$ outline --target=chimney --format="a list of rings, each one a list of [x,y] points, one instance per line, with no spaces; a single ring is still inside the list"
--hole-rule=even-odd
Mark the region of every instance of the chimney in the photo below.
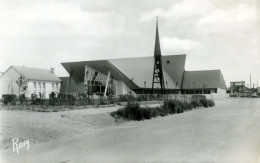
[[[51,73],[55,74],[54,73],[54,68],[51,68]]]

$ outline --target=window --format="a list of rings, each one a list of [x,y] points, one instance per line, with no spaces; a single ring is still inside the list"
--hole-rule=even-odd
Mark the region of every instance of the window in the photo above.
[[[54,90],[54,83],[52,83],[52,90]]]
[[[46,89],[45,82],[43,82],[43,89],[45,90]]]
[[[36,92],[37,87],[36,82],[34,82],[34,88]]]
[[[41,82],[38,82],[39,90],[41,90]]]
[[[58,83],[56,83],[56,87],[57,91],[59,91],[59,87]]]

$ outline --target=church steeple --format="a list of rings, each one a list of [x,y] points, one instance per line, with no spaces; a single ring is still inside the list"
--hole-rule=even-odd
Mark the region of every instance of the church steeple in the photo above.
[[[155,40],[154,55],[154,69],[153,74],[152,91],[152,95],[154,92],[154,87],[159,85],[160,86],[160,90],[161,94],[164,94],[165,92],[164,79],[163,75],[162,62],[161,53],[159,37],[158,24],[158,18],[157,16],[156,27],[156,36]],[[157,94],[159,90],[158,89]]]
[[[156,34],[155,43],[154,56],[161,56],[160,42],[159,38],[158,23],[158,17],[157,15],[156,28]]]

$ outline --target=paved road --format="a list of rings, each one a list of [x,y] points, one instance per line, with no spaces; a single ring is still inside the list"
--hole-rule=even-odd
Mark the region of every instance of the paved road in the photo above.
[[[260,99],[237,99],[217,101],[217,106],[213,108],[204,108],[183,113],[183,114],[174,115],[138,122],[129,122],[123,125],[111,127],[103,129],[97,129],[84,136],[77,136],[70,138],[65,138],[50,142],[35,145],[28,151],[22,151],[19,155],[6,150],[1,156],[7,162],[68,162],[143,162],[145,161],[150,162],[260,162]]]

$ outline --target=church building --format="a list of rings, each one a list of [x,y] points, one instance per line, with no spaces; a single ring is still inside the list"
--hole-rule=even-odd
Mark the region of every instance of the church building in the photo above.
[[[97,60],[61,63],[69,74],[69,77],[59,78],[62,80],[60,93],[86,93],[89,95],[98,95],[105,96],[109,94],[116,95],[122,95],[127,94],[130,92],[134,94],[209,94],[219,99],[227,97],[226,90],[226,85],[222,74],[220,70],[185,71],[186,54],[172,55],[161,55],[158,27],[158,21],[157,19],[156,30],[156,36],[155,41],[154,56],[130,58]]]

